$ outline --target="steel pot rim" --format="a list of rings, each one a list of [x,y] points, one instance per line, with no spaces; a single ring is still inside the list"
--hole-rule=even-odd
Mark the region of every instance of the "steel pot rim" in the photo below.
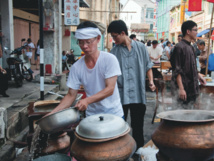
[[[159,112],[161,113],[157,114],[157,117],[161,118],[163,120],[172,121],[179,122],[198,123],[206,122],[210,122],[214,121],[214,115],[214,111],[204,110],[171,110],[173,111],[169,111]],[[169,118],[167,116],[178,114],[178,113],[185,114],[191,113],[192,115],[192,113],[199,114],[206,114],[210,116],[213,116],[213,118],[212,119],[196,120],[184,120]]]

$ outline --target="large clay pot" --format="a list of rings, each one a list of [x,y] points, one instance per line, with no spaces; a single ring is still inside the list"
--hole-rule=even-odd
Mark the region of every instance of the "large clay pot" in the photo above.
[[[206,161],[214,158],[214,114],[212,111],[192,110],[179,110],[175,111],[162,112],[158,116],[162,119],[160,124],[153,134],[152,139],[155,145],[159,148],[160,152],[168,157],[173,159],[177,161]],[[180,119],[181,115],[183,118]]]
[[[133,138],[128,134],[125,134],[127,135],[115,139],[103,142],[89,142],[83,141],[78,138],[75,139],[71,147],[71,154],[79,161],[127,161],[132,155],[135,152],[136,148],[136,144]]]

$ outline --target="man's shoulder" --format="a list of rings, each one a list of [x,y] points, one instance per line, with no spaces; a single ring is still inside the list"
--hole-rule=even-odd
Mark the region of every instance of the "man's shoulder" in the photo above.
[[[82,67],[85,62],[84,61],[84,57],[86,56],[84,56],[82,57],[73,64],[72,67],[77,68]]]
[[[106,61],[116,59],[116,56],[112,53],[101,51],[100,52],[102,60],[104,60],[106,63]]]
[[[133,45],[135,45],[142,48],[146,48],[145,44],[143,44],[143,43],[138,41],[134,41]]]

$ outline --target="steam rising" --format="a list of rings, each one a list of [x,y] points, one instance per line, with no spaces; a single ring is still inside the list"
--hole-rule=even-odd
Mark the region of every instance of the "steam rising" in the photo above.
[[[164,112],[164,111],[183,110],[200,110],[213,111],[214,109],[214,94],[210,94],[200,93],[198,97],[195,102],[191,102],[185,105],[177,100],[179,97],[178,98],[178,91],[175,92],[177,95],[173,96],[171,95],[171,91],[170,91],[166,88],[163,95],[163,99],[161,96],[160,91],[159,96],[159,101],[161,102],[159,105],[159,107],[157,113]],[[191,121],[214,119],[214,116],[211,111],[211,113],[209,116],[194,112],[193,114],[189,114],[185,113],[181,114],[177,114],[174,116],[168,116],[168,119],[172,119],[179,120],[188,121],[193,120]]]

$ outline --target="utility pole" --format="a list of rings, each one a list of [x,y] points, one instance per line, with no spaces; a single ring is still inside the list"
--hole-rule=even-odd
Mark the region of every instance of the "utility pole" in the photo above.
[[[40,99],[43,100],[44,100],[44,54],[43,39],[43,0],[39,0],[39,20],[40,24],[39,22],[40,32]]]

